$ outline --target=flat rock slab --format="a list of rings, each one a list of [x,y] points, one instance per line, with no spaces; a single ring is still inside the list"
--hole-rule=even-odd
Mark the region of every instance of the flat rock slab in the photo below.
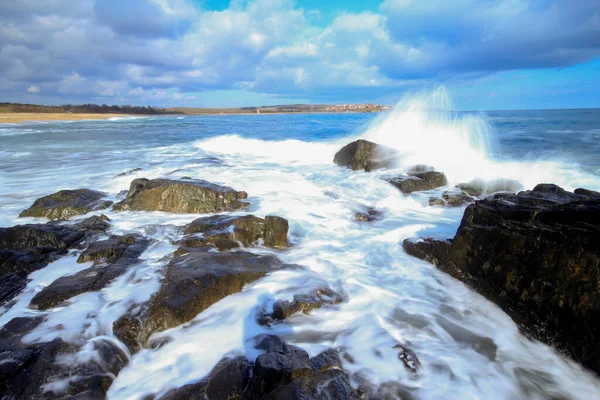
[[[190,321],[203,311],[215,303],[228,296],[242,291],[244,286],[261,278],[271,272],[284,268],[294,268],[298,266],[286,264],[273,255],[259,255],[243,251],[221,253],[203,248],[188,253],[176,255],[167,267],[160,289],[151,301],[134,312],[124,315],[113,324],[113,333],[134,353],[146,345],[149,337],[154,333],[169,329]]]
[[[533,336],[548,343],[556,344],[575,359],[596,372],[600,372],[600,351],[597,346],[600,334],[600,196],[591,191],[568,192],[553,184],[540,184],[532,190],[513,194],[498,194],[468,206],[456,235],[452,241],[441,241],[430,239],[420,241],[406,240],[403,245],[407,253],[435,264],[442,270],[466,283],[499,305],[520,324],[525,326]]]
[[[178,243],[185,248],[190,248],[204,246],[214,246],[221,250],[228,250],[242,246],[247,247],[256,244],[261,238],[267,247],[281,248],[287,246],[288,221],[280,217],[274,216],[268,216],[263,219],[252,215],[238,216],[217,215],[196,219],[186,227],[184,232],[186,236]]]
[[[229,187],[221,186],[202,180],[179,180],[157,179],[151,180],[140,178],[132,181],[126,199],[115,205],[114,210],[151,211],[159,211],[175,213],[213,213],[243,209],[248,207],[248,203],[240,201],[247,198],[247,193],[235,190]]]
[[[368,172],[376,169],[392,167],[395,161],[396,153],[393,149],[365,140],[361,139],[348,144],[336,153],[334,157],[334,163],[338,165],[347,167],[356,170],[363,170]]]
[[[32,206],[19,214],[20,217],[44,217],[53,220],[67,220],[74,216],[84,214],[93,211],[105,209],[112,205],[111,201],[102,200],[107,194],[89,189],[78,189],[76,190],[62,190],[56,193],[37,199]]]
[[[428,171],[426,172],[416,172],[410,175],[391,178],[386,180],[391,184],[396,187],[405,194],[409,194],[416,191],[423,191],[432,190],[444,186],[448,184],[447,178],[443,173],[434,171]]]
[[[82,293],[99,290],[110,284],[113,280],[127,271],[131,265],[139,262],[139,257],[146,249],[150,243],[150,240],[136,234],[124,236],[113,235],[109,239],[93,243],[80,256],[78,262],[94,261],[96,265],[72,275],[60,277],[36,294],[28,305],[31,309],[46,310]]]

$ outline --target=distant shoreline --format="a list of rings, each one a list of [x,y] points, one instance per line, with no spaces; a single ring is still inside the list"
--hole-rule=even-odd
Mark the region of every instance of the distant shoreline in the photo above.
[[[47,112],[33,113],[0,113],[0,124],[16,124],[30,122],[71,121],[98,120],[104,120],[113,118],[144,117],[174,117],[197,116],[221,116],[238,115],[242,116],[263,115],[321,114],[354,114],[377,113],[382,111],[297,111],[295,112],[287,111],[285,112],[266,112],[262,113],[250,112],[217,112],[197,113],[179,114],[175,113],[171,114],[167,113],[161,114],[114,114],[92,113],[51,113]]]
[[[134,115],[121,114],[79,113],[0,113],[0,124],[14,124],[28,122],[68,121],[93,120],[103,120],[112,118],[131,117]]]

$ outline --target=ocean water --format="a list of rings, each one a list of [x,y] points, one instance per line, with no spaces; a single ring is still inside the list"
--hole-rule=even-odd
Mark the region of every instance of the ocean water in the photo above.
[[[105,191],[115,201],[135,177],[200,178],[249,192],[250,212],[258,216],[273,214],[289,219],[291,247],[283,252],[260,248],[251,251],[276,254],[287,262],[304,265],[305,269],[276,272],[211,306],[190,322],[155,336],[172,338],[167,345],[135,354],[108,391],[109,399],[136,399],[199,380],[225,355],[244,354],[251,359],[258,355],[248,344],[251,338],[264,333],[276,334],[314,355],[333,345],[346,355],[343,366],[353,375],[376,385],[396,381],[419,399],[600,399],[600,380],[547,346],[524,337],[510,318],[490,302],[428,264],[407,256],[400,245],[405,238],[420,236],[446,238],[454,236],[464,210],[428,206],[428,197],[449,188],[406,196],[380,178],[426,163],[447,174],[451,186],[474,178],[518,180],[526,190],[541,182],[553,182],[569,190],[579,187],[600,190],[600,110],[572,110],[452,113],[444,92],[407,98],[389,113],[220,116],[181,116],[122,118],[105,121],[30,123],[0,126],[0,227],[44,220],[18,217],[18,213],[39,197],[62,189],[83,187]],[[24,339],[32,343],[60,337],[69,340],[112,337],[112,322],[132,306],[148,300],[159,287],[162,270],[168,262],[181,228],[199,215],[108,211],[114,234],[137,232],[157,240],[142,256],[143,261],[101,291],[82,294],[46,313],[46,321]],[[277,300],[312,291],[326,285],[344,294],[345,302],[294,317],[270,328],[256,325],[256,315]],[[332,164],[333,156],[344,144],[361,137],[394,147],[400,152],[396,169],[369,173],[352,171]],[[33,296],[56,278],[86,268],[90,264],[77,264],[75,252],[30,275],[31,281],[12,308],[0,310],[0,326],[16,316],[40,314],[26,307]],[[414,350],[423,366],[416,377],[405,369],[393,345],[402,343]],[[357,223],[353,215],[372,206],[384,213],[380,221]],[[136,168],[143,170],[121,178],[115,175]]]

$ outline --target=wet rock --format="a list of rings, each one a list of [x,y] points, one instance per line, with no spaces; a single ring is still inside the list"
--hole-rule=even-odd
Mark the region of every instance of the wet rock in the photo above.
[[[106,215],[102,214],[98,216],[93,216],[89,217],[78,223],[76,225],[79,229],[86,232],[95,233],[99,233],[106,232],[110,227],[110,219]]]
[[[185,230],[186,236],[177,243],[185,248],[190,248],[213,245],[221,251],[239,247],[239,243],[246,247],[255,244],[262,238],[266,246],[278,248],[287,245],[287,239],[288,221],[280,217],[268,216],[264,219],[256,217],[252,215],[238,216],[217,215],[215,216],[199,218],[188,225]]]
[[[26,225],[19,225],[8,228],[0,228],[0,249],[17,251],[35,248],[67,249],[72,247],[79,243],[86,236],[74,227],[68,225],[46,224],[28,224]]]
[[[435,189],[447,185],[447,181],[446,177],[443,173],[434,171],[427,171],[429,172],[416,173],[406,176],[401,176],[388,179],[386,180],[405,194],[409,194],[416,191],[423,191]]]
[[[144,310],[140,310],[136,313],[125,314],[118,319],[113,323],[113,334],[129,349],[132,354],[135,354],[143,348],[141,334],[143,330],[143,321],[147,316],[147,311],[145,308]]]
[[[398,344],[393,347],[395,349],[399,349],[398,357],[402,362],[407,370],[414,374],[418,372],[421,367],[421,364],[415,352],[411,349],[406,346],[407,345]]]
[[[72,226],[65,226],[54,224],[32,224],[28,225],[20,225],[8,228],[0,228],[0,305],[5,305],[24,289],[28,281],[27,277],[29,273],[45,267],[51,262],[66,254],[70,248],[77,246],[85,237],[85,233]]]
[[[431,197],[429,201],[429,205],[434,206],[442,205],[442,206],[446,205],[450,207],[458,207],[475,202],[476,199],[466,193],[461,191],[460,193],[446,191],[442,194],[442,198]]]
[[[490,194],[500,192],[506,192],[515,193],[523,188],[523,187],[518,181],[502,179],[489,180],[487,181],[480,179],[476,179],[466,183],[462,183],[456,186],[459,189],[471,196],[478,197],[486,194]]]
[[[171,390],[159,399],[164,400],[186,400],[190,399],[205,400],[219,400],[223,399],[232,400],[242,399],[246,388],[250,379],[252,365],[248,360],[243,357],[238,357],[234,358],[224,358],[216,365],[206,378],[197,383],[189,384],[177,389]]]
[[[600,338],[600,291],[598,285],[600,274],[600,198],[582,191],[577,194],[566,191],[556,185],[540,184],[532,190],[513,194],[496,195],[468,206],[453,242],[426,240],[418,242],[408,240],[403,243],[407,253],[432,262],[442,270],[463,281],[500,306],[533,336],[558,347],[589,368],[600,372],[600,352],[595,344]]]
[[[30,302],[29,307],[34,309],[45,310],[53,307],[79,294],[91,291],[96,291],[105,287],[128,270],[131,265],[137,263],[139,257],[146,249],[151,241],[137,234],[122,236],[113,235],[109,239],[93,243],[79,257],[78,262],[94,261],[96,265],[72,275],[60,277],[36,294]]]
[[[367,212],[357,212],[355,215],[355,219],[360,222],[371,222],[377,220],[382,214],[381,212],[372,208],[368,208]]]
[[[90,261],[98,262],[113,263],[123,256],[126,250],[137,242],[142,240],[141,235],[132,234],[122,236],[120,235],[112,235],[108,239],[94,242],[89,245],[86,250],[81,253],[77,261],[79,263],[92,262]]]
[[[142,168],[136,168],[127,172],[123,172],[115,176],[115,178],[120,177],[122,177],[130,175],[143,170]]]
[[[210,217],[200,218],[195,220],[186,227],[185,232],[186,235],[202,233],[206,243],[213,243],[218,239],[227,239],[240,242],[247,247],[253,244],[264,236],[265,224],[265,220],[251,215],[233,217],[224,215],[219,215]]]
[[[350,384],[347,375],[343,370],[339,356],[335,350],[331,349],[322,353],[310,360],[305,351],[293,346],[288,345],[275,336],[266,336],[255,348],[266,351],[256,359],[246,399],[289,399],[293,398],[310,399],[354,399],[358,398],[357,394]]]
[[[115,205],[114,210],[151,211],[160,211],[176,213],[213,213],[243,209],[247,207],[248,203],[239,201],[247,198],[247,193],[234,190],[228,187],[217,185],[203,180],[179,181],[164,179],[158,179],[150,180],[142,178],[133,180],[126,199]]]
[[[142,331],[138,336],[139,341],[143,343],[152,333],[166,330],[192,320],[201,312],[215,303],[227,296],[241,291],[246,284],[253,282],[271,272],[288,266],[272,255],[258,255],[243,251],[225,253],[196,251],[174,257],[167,267],[164,279],[158,292],[150,302],[148,310],[143,316]]]
[[[350,383],[347,375],[343,368],[340,357],[337,351],[332,348],[323,352],[311,359],[311,364],[317,389],[317,398],[332,399],[358,399],[358,393],[353,388]]]
[[[255,348],[264,351],[256,360],[254,364],[242,357],[222,359],[205,378],[196,383],[186,385],[168,392],[160,399],[164,400],[195,399],[207,400],[236,399],[242,400],[277,399],[332,399],[349,400],[358,399],[358,394],[351,386],[347,375],[344,371],[338,353],[332,349],[326,351],[311,359],[305,351],[285,343],[276,336],[263,336]]]
[[[270,247],[279,248],[287,246],[288,221],[286,219],[276,216],[266,216],[265,221],[264,242],[266,246]]]
[[[278,301],[273,304],[273,313],[269,317],[275,321],[281,321],[295,314],[302,313],[308,314],[312,310],[320,308],[324,305],[332,305],[340,303],[343,300],[341,295],[328,288],[325,288],[306,295],[295,295],[292,301],[282,300],[284,301]]]
[[[71,350],[70,346],[60,339],[56,339],[51,342],[32,345],[27,347],[5,340],[0,343],[2,350],[0,354],[0,397],[4,399],[36,399],[43,398],[43,387],[57,371],[55,363],[57,355],[63,352]]]
[[[192,177],[186,176],[184,176],[179,179],[183,180],[192,180]]]
[[[251,381],[249,387],[249,397],[257,399],[264,398],[312,398],[312,394],[316,391],[309,355],[303,350],[286,344],[276,336],[267,336],[255,348],[265,350],[256,360]]]
[[[45,217],[51,220],[67,220],[74,216],[84,214],[93,211],[105,209],[112,205],[111,201],[101,200],[105,197],[105,193],[87,189],[78,189],[76,190],[62,190],[56,193],[37,199],[29,209],[25,210],[18,215],[21,217]]]
[[[19,343],[22,337],[38,326],[44,320],[45,316],[37,316],[35,317],[21,317],[13,318],[0,329],[0,341],[3,345],[3,347],[11,343]],[[0,351],[4,351],[1,348]]]
[[[354,170],[364,170],[368,172],[376,169],[392,167],[395,156],[395,150],[362,139],[350,143],[337,152],[334,158],[334,163],[338,165],[348,167]]]

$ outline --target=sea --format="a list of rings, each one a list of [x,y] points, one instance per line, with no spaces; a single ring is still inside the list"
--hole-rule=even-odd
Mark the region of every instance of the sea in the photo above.
[[[429,198],[475,178],[517,180],[525,191],[540,183],[554,183],[569,190],[581,187],[600,191],[600,113],[599,109],[467,112],[453,112],[446,92],[405,97],[392,110],[380,113],[172,116],[125,117],[99,121],[30,122],[0,125],[0,226],[46,222],[42,219],[17,217],[39,197],[64,189],[88,188],[106,192],[111,200],[120,201],[134,178],[199,178],[248,192],[250,209],[236,214],[279,215],[289,220],[289,248],[281,251],[258,247],[250,251],[273,254],[304,268],[274,272],[204,310],[191,322],[155,335],[169,339],[164,346],[136,353],[108,390],[108,399],[138,399],[201,380],[224,355],[245,355],[252,360],[259,354],[247,348],[253,337],[266,333],[278,335],[313,356],[333,346],[343,354],[343,366],[352,376],[377,387],[391,381],[401,384],[416,399],[600,399],[600,379],[548,346],[524,336],[513,321],[500,308],[428,263],[410,257],[401,249],[404,238],[424,237],[453,238],[465,208],[429,207]],[[136,232],[155,239],[138,264],[101,291],[84,293],[45,313],[46,320],[23,339],[30,343],[48,341],[58,337],[68,340],[114,339],[112,323],[132,307],[149,300],[157,290],[183,226],[199,216],[155,212],[105,212],[112,222],[111,235]],[[366,172],[347,169],[333,164],[334,154],[343,146],[359,137],[395,148],[399,154],[396,168]],[[285,322],[266,327],[256,323],[256,315],[277,300],[291,300],[295,294],[306,294],[326,285],[344,295],[344,302],[288,318]],[[39,311],[26,308],[33,296],[60,276],[73,274],[91,265],[77,264],[77,250],[29,276],[31,280],[12,307],[0,309],[0,327],[14,317],[40,315]],[[431,165],[448,176],[448,187],[406,196],[382,179],[402,173],[418,164]],[[400,343],[413,350],[422,364],[417,375],[407,371],[393,346]],[[357,222],[355,214],[371,208],[381,211],[381,218],[371,222]],[[72,362],[95,356],[88,348]],[[142,170],[117,176],[137,168]]]

